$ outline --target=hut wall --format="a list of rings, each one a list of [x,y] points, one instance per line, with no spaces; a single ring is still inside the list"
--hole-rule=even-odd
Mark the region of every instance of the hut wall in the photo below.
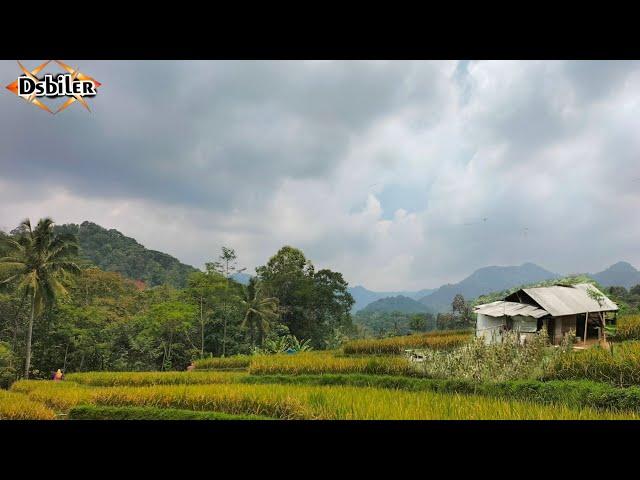
[[[505,325],[505,317],[492,317],[487,315],[479,314],[477,316],[476,337],[482,337],[487,344],[497,341],[499,342],[501,338],[499,331],[501,326]]]

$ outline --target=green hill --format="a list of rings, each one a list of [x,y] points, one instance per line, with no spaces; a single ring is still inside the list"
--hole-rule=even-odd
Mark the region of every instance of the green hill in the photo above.
[[[408,297],[399,295],[398,296],[383,298],[375,301],[369,304],[363,309],[360,311],[365,312],[390,312],[413,313],[425,313],[429,311],[428,307]]]
[[[193,267],[182,263],[175,258],[165,253],[147,249],[132,238],[126,236],[114,229],[106,229],[94,223],[86,221],[79,225],[73,224],[61,225],[54,227],[57,232],[71,233],[77,236],[82,257],[104,270],[118,272],[131,279],[143,281],[148,286],[167,284],[180,288],[185,286],[189,274],[198,270]]]

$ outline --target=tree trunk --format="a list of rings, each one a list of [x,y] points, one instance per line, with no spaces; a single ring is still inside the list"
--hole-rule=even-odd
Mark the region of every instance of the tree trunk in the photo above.
[[[203,308],[203,299],[201,296],[200,301],[200,307],[201,313],[200,311],[201,329],[201,358],[204,358],[204,329]]]
[[[31,361],[31,354],[32,336],[34,320],[35,312],[35,291],[32,296],[31,314],[28,327],[27,340],[26,352],[25,373],[25,378],[28,379]]]

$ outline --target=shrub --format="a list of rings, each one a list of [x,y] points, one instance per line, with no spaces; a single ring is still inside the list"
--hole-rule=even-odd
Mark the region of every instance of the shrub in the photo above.
[[[640,385],[640,342],[627,342],[619,344],[611,344],[609,349],[598,346],[581,351],[558,352],[545,367],[542,378],[563,380],[582,379],[604,382],[621,387]]]
[[[472,337],[472,333],[468,331],[438,331],[424,334],[401,336],[379,339],[365,339],[353,340],[345,344],[343,348],[344,353],[350,355],[356,354],[375,355],[396,355],[403,354],[406,349],[426,348],[444,350],[457,347],[469,341]]]
[[[150,407],[114,407],[87,405],[80,405],[71,409],[69,413],[69,418],[76,420],[268,420],[269,417],[250,415],[235,415],[217,412],[206,412],[189,410],[171,409],[166,409]]]
[[[16,371],[14,367],[15,362],[15,358],[8,344],[4,342],[0,342],[0,389],[8,389],[11,384],[16,378]]]
[[[432,378],[449,378],[470,379],[480,381],[501,381],[534,377],[540,367],[545,354],[545,348],[547,344],[547,336],[544,330],[539,334],[534,336],[522,345],[516,332],[509,332],[504,335],[501,343],[485,344],[482,338],[476,338],[464,345],[452,351],[440,351],[428,350],[423,351],[426,360],[415,365],[415,369],[423,375]]]
[[[55,413],[49,408],[42,403],[31,400],[22,394],[8,391],[0,390],[0,420],[52,420],[56,418]]]

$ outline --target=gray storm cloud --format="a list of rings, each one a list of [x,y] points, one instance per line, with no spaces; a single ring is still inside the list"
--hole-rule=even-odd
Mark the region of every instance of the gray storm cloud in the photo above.
[[[621,259],[640,265],[638,212],[640,179],[640,64],[636,62],[324,62],[274,61],[148,62],[66,61],[102,82],[98,95],[90,101],[92,114],[75,105],[53,117],[3,90],[0,99],[0,228],[11,229],[24,217],[51,216],[58,222],[91,220],[134,237],[148,247],[165,251],[198,267],[216,255],[222,244],[234,246],[248,268],[261,264],[283,244],[297,245],[317,264],[341,271],[351,283],[381,289],[427,288],[459,279],[480,266],[532,261],[557,272],[595,271]],[[20,74],[15,61],[0,62],[0,79],[6,86]]]

